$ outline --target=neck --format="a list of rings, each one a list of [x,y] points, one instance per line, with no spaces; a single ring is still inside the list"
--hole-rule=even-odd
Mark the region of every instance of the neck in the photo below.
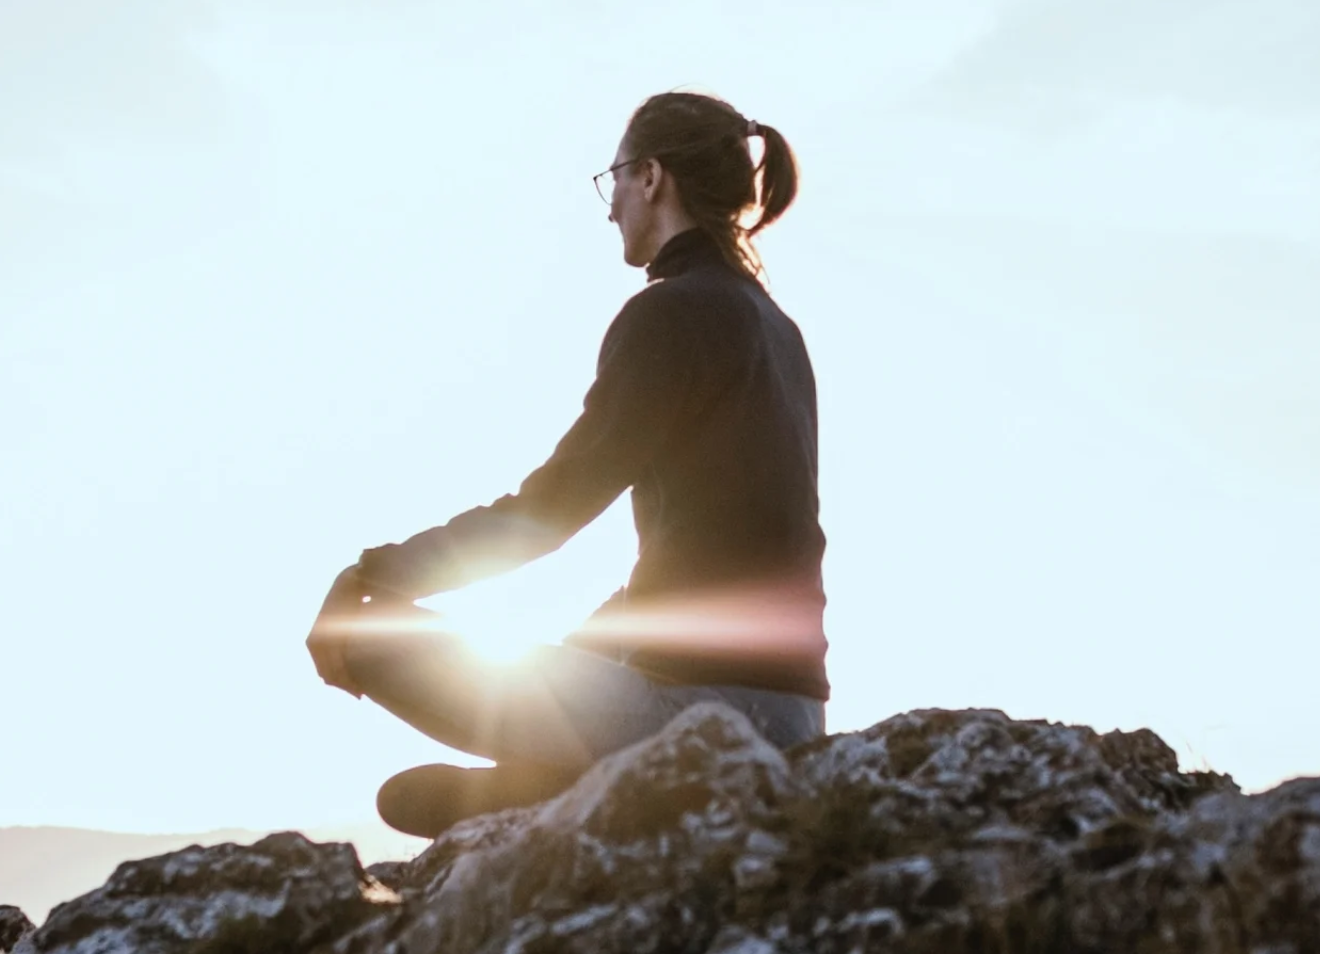
[[[646,260],[648,265],[666,244],[677,235],[697,227],[695,220],[681,209],[666,206],[658,211],[656,221],[651,233],[649,247]]]

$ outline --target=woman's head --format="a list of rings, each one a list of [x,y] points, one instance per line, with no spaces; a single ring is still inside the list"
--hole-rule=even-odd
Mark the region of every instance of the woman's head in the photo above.
[[[636,267],[648,264],[670,236],[689,228],[700,227],[716,241],[731,265],[753,278],[760,273],[760,262],[750,239],[781,216],[794,199],[798,188],[796,162],[788,144],[776,129],[748,120],[723,100],[701,94],[672,92],[651,97],[633,114],[614,160],[611,217],[623,235],[625,260]],[[758,165],[752,162],[748,139],[757,136],[764,138],[764,152]]]

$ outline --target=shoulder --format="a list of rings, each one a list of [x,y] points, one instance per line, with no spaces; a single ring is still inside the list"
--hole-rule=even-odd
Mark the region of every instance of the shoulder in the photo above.
[[[695,351],[707,353],[745,347],[748,336],[755,336],[766,296],[761,288],[720,270],[701,269],[652,283],[631,297],[624,305],[610,326],[602,345],[602,357],[639,348],[649,351],[691,355]]]
[[[740,317],[754,317],[759,311],[758,294],[764,298],[764,291],[759,286],[719,269],[697,269],[682,275],[654,282],[628,300],[615,320],[626,325],[644,325],[664,321],[674,330],[684,327],[695,334],[715,321],[725,325]]]
[[[607,349],[629,340],[660,338],[670,339],[689,336],[696,330],[696,324],[693,320],[699,297],[679,280],[663,280],[651,284],[627,300],[614,319],[606,333],[604,345]]]
[[[653,282],[631,297],[621,309],[619,317],[630,320],[644,321],[651,318],[682,314],[690,311],[702,299],[702,289],[685,275]]]

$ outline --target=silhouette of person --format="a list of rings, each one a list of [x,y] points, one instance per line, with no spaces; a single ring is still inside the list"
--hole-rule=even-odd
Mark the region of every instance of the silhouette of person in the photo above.
[[[621,234],[625,262],[646,270],[647,286],[624,305],[605,335],[581,414],[547,460],[513,493],[398,543],[370,549],[335,579],[306,644],[326,683],[372,700],[439,742],[494,760],[498,767],[469,777],[497,780],[509,805],[550,794],[602,757],[651,735],[693,703],[717,699],[742,712],[771,743],[784,748],[822,735],[828,690],[821,565],[826,541],[819,524],[816,383],[802,334],[766,291],[752,238],[784,213],[797,195],[797,162],[783,135],[711,96],[674,91],[649,98],[633,113],[612,164],[593,181]],[[631,487],[639,555],[628,582],[561,645],[540,646],[518,665],[490,663],[444,629],[443,619],[413,602],[519,566],[560,547]],[[432,837],[462,813],[442,797],[446,769],[425,765],[394,777],[382,787],[377,806],[387,824]],[[765,144],[758,163],[750,146],[757,137]]]

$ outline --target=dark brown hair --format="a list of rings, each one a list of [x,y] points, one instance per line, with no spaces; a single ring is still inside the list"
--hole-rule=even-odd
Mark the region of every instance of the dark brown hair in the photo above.
[[[796,196],[798,184],[797,164],[789,144],[776,129],[759,123],[753,124],[729,104],[713,96],[686,92],[669,92],[650,97],[632,115],[624,139],[630,159],[655,158],[673,176],[685,211],[718,243],[728,263],[754,280],[762,273],[762,264],[751,239],[783,215]],[[765,148],[759,163],[753,166],[748,141],[750,135],[762,136]],[[748,214],[759,207],[759,214],[752,224],[744,224]]]

